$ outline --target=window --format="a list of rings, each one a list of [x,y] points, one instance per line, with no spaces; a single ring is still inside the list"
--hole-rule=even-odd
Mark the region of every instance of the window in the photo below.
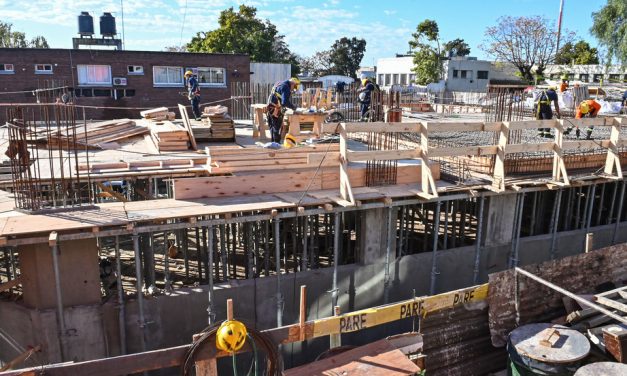
[[[93,89],[94,97],[111,97],[112,93],[111,89]]]
[[[488,79],[488,76],[489,72],[487,71],[483,71],[479,70],[481,71],[477,71],[477,79]]]
[[[453,70],[453,78],[458,78],[459,76],[459,71],[457,70]]]
[[[111,86],[111,69],[109,65],[77,65],[78,77],[78,84],[83,86],[88,85]]]
[[[603,77],[603,74],[594,74],[593,77],[593,82],[597,83],[601,81]]]
[[[620,75],[618,74],[610,74],[609,77],[609,81],[613,83],[618,82],[620,82]]]
[[[409,78],[410,84],[415,82],[415,74],[409,74]]]
[[[584,82],[588,82],[589,80],[589,74],[580,74],[579,77],[580,81]]]
[[[459,73],[461,73],[460,76],[462,78],[467,78],[467,72],[469,71],[463,70]]]
[[[143,75],[144,73],[143,66],[138,66],[131,65],[127,66],[127,71],[129,75]]]
[[[382,84],[383,84],[384,79],[384,75],[383,74],[379,74],[378,77],[378,82]]]
[[[35,73],[38,74],[52,74],[53,72],[52,64],[36,64],[35,67]]]
[[[197,70],[197,75],[200,86],[226,86],[225,73],[225,68],[218,68],[198,67]]]
[[[568,73],[567,76],[569,81],[572,80],[574,80],[575,76],[575,74],[573,73]]]
[[[401,74],[400,77],[400,84],[402,85],[406,85],[408,84],[407,79],[407,74]]]
[[[391,84],[391,74],[385,74],[385,85],[383,86],[390,86]]]
[[[0,74],[13,74],[14,72],[14,65],[12,64],[1,64],[0,62]]]
[[[183,79],[183,67],[161,66],[154,66],[153,69],[153,82],[154,86],[168,86],[177,87],[184,86]]]

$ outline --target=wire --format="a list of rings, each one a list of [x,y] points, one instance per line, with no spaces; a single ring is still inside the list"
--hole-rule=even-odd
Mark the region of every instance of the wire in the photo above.
[[[59,87],[42,89],[24,90],[22,91],[0,92],[0,95],[11,94],[29,93],[33,93],[34,96],[36,93],[50,91],[65,89],[70,88],[69,86],[63,86]]]
[[[188,1],[186,0],[185,1],[185,5],[184,9],[183,20],[181,28],[179,44],[180,47],[182,44],[182,37],[185,25],[187,9],[188,5]]]

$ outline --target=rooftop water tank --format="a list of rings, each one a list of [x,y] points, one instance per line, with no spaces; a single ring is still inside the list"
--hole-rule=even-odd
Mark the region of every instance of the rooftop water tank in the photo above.
[[[78,17],[78,22],[79,34],[82,36],[87,36],[91,37],[94,33],[93,18],[88,12],[81,12],[81,13]]]
[[[104,37],[113,37],[117,34],[116,31],[115,17],[112,16],[111,13],[105,12],[100,18],[100,34]]]

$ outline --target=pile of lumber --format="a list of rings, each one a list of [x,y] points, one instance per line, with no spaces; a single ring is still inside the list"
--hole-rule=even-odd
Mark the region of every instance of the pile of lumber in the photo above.
[[[230,146],[211,146],[205,149],[208,156],[209,171],[213,174],[232,173],[251,171],[272,171],[316,167],[320,165],[327,166],[339,167],[339,144],[320,144],[310,146],[287,149],[271,150],[263,148],[245,148]]]
[[[154,143],[160,152],[165,151],[184,151],[189,149],[188,143],[190,142],[189,135],[187,130],[169,121],[163,121],[163,123],[151,125],[150,132],[151,137]]]
[[[137,126],[134,121],[127,119],[118,119],[106,121],[90,123],[84,127],[79,124],[74,131],[65,131],[53,137],[50,137],[49,143],[52,146],[58,146],[60,142],[64,147],[73,148],[75,144],[77,148],[82,149],[86,147],[97,148],[101,145],[130,138],[148,133],[151,130],[142,126]]]
[[[155,121],[174,120],[175,118],[175,112],[169,112],[167,107],[160,107],[158,108],[143,111],[139,112],[142,118],[151,120]]]
[[[233,120],[227,115],[228,108],[224,106],[210,106],[204,108],[203,121],[203,126],[191,126],[196,139],[211,141],[234,141],[235,137],[235,132]]]

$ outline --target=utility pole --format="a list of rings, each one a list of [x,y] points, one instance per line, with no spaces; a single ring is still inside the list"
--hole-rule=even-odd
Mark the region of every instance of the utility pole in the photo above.
[[[121,10],[122,28],[122,50],[125,50],[125,38],[124,21],[124,15],[123,4],[123,0],[120,0]],[[558,35],[558,39],[559,41],[559,37]]]
[[[563,10],[564,0],[560,0],[560,9],[559,13],[558,22],[557,39],[555,55],[556,54],[559,52],[560,39],[561,33],[561,26],[562,22]]]

